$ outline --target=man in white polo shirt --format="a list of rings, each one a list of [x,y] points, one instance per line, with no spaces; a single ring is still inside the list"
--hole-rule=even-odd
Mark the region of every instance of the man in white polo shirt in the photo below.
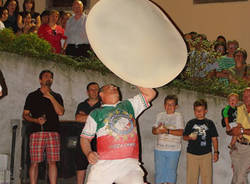
[[[90,50],[90,47],[86,32],[85,26],[86,24],[86,20],[87,16],[83,13],[84,7],[82,1],[78,0],[74,0],[73,4],[72,9],[74,13],[74,16],[70,17],[66,24],[65,32],[64,32],[67,37],[66,43],[64,47],[66,55],[70,55],[76,57],[81,57],[79,56],[88,57],[88,52],[86,51]]]

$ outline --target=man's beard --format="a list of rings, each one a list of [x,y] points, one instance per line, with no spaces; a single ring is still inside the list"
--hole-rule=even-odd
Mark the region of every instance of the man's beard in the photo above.
[[[50,81],[46,81],[45,85],[50,88],[52,84],[52,82]]]

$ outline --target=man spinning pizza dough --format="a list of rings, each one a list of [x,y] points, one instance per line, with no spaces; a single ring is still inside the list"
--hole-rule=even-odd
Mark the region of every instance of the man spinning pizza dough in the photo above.
[[[144,173],[140,167],[140,163],[138,162],[139,152],[138,138],[136,126],[136,118],[146,109],[150,106],[149,102],[155,97],[156,93],[154,89],[138,87],[141,93],[134,97],[123,101],[119,101],[120,97],[118,89],[116,86],[109,84],[102,87],[99,94],[102,100],[103,105],[99,108],[92,111],[88,117],[84,128],[81,135],[81,146],[84,153],[88,159],[89,163],[93,164],[88,177],[87,184],[109,184],[114,182],[120,184],[143,184],[143,177]],[[97,134],[97,152],[92,151],[90,144],[91,139]]]

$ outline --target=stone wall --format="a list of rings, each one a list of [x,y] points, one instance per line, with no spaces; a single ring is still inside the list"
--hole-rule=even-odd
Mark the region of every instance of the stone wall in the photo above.
[[[65,110],[65,115],[60,118],[63,120],[73,120],[77,104],[87,98],[85,87],[91,81],[96,81],[101,85],[109,83],[113,83],[121,88],[124,99],[133,96],[139,92],[136,87],[123,81],[112,74],[104,75],[93,71],[77,72],[70,68],[48,61],[35,62],[30,58],[22,57],[14,54],[4,53],[0,53],[0,68],[4,74],[9,91],[9,95],[0,101],[0,115],[1,119],[0,124],[0,153],[5,153],[10,154],[11,150],[11,135],[12,125],[13,119],[21,120],[25,99],[28,93],[35,90],[40,87],[38,77],[41,70],[46,69],[51,69],[54,73],[54,82],[52,88],[61,94],[64,100]],[[164,111],[163,104],[163,100],[167,94],[177,94],[179,99],[179,106],[178,111],[182,113],[186,122],[194,117],[192,103],[198,98],[205,98],[208,102],[208,118],[214,120],[219,133],[219,140],[220,160],[214,164],[214,183],[226,184],[230,183],[232,173],[230,159],[227,146],[230,139],[225,133],[220,124],[221,118],[221,110],[226,103],[226,98],[217,97],[184,90],[178,91],[171,89],[164,90],[162,89],[157,89],[158,93],[158,97],[152,102],[152,107],[143,113],[138,119],[142,145],[142,159],[143,165],[148,174],[147,178],[149,182],[154,183],[154,160],[153,162],[154,137],[151,132],[154,121],[157,113]],[[185,152],[187,143],[183,142],[182,152],[178,169],[178,184],[185,184],[186,170]],[[20,163],[21,143],[21,133],[19,126],[18,130],[15,160],[15,183],[18,183]]]

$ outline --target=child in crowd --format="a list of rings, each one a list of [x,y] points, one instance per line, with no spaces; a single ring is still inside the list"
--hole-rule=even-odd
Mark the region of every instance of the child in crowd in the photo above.
[[[187,155],[187,184],[198,184],[199,175],[200,173],[202,184],[212,184],[212,156],[213,154],[213,161],[215,162],[219,159],[218,142],[218,138],[217,140],[218,134],[215,125],[212,121],[206,118],[205,116],[207,112],[207,103],[203,98],[194,102],[193,106],[194,110],[194,114],[196,118],[189,121],[186,125],[183,135],[184,140],[188,140]],[[210,153],[212,152],[212,143],[214,150],[214,154]]]
[[[152,133],[157,136],[154,153],[155,159],[155,184],[166,183],[176,183],[178,163],[181,151],[181,142],[184,126],[183,116],[179,112],[175,112],[178,105],[178,100],[177,96],[173,95],[169,95],[165,98],[164,103],[165,111],[158,114],[156,121],[152,129]]]
[[[229,93],[227,100],[228,98],[228,105],[224,108],[222,110],[222,115],[223,117],[222,122],[222,126],[227,128],[226,129],[226,130],[228,133],[231,129],[232,128],[237,126],[236,120],[237,112],[237,106],[239,98],[239,95],[235,93],[231,93],[230,95]],[[233,136],[229,145],[228,144],[228,148],[233,149],[234,149],[236,141],[237,141],[237,136]]]

